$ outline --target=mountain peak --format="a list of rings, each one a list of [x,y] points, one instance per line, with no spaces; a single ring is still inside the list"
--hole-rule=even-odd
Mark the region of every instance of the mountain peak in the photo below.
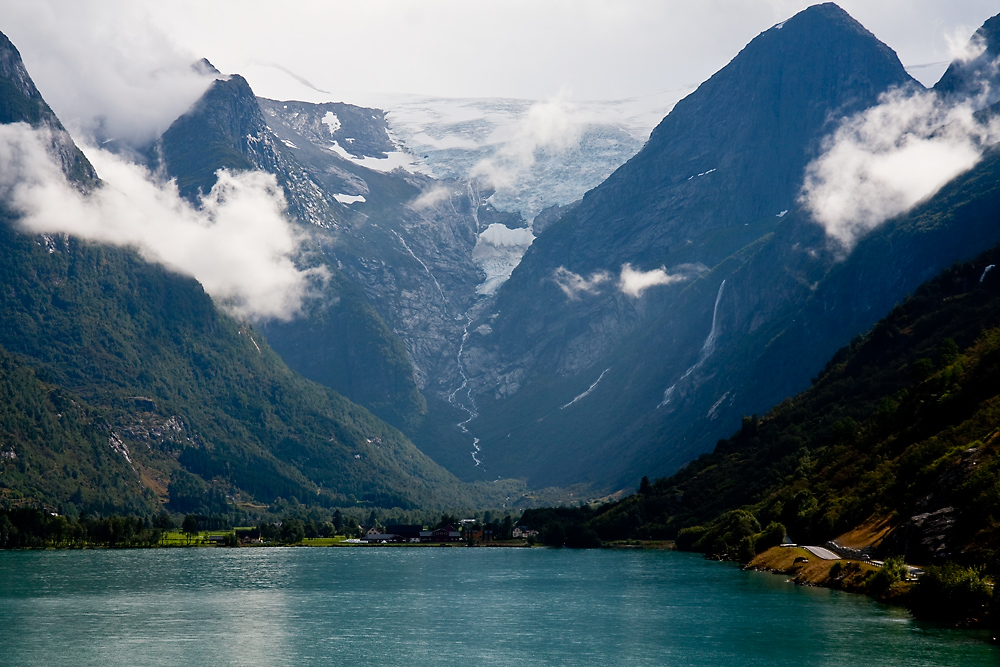
[[[980,109],[1000,101],[1000,70],[997,65],[1000,61],[1000,13],[985,22],[972,36],[964,53],[954,60],[933,89],[947,96],[971,99]]]
[[[695,197],[732,203],[728,211],[716,210],[709,220],[702,216],[681,224],[655,214],[649,221],[668,247],[685,242],[691,229],[702,230],[712,226],[741,224],[793,207],[807,162],[818,153],[821,141],[840,119],[875,105],[879,95],[894,87],[919,85],[906,72],[896,54],[835,3],[812,6],[760,34],[748,44],[728,64],[680,102],[654,130],[646,146],[599,187],[587,194],[578,215],[585,217],[593,210],[596,218],[613,219],[622,199],[634,206],[637,192],[652,212],[669,199],[691,203]],[[710,210],[702,206],[684,205],[687,215]],[[690,177],[711,172],[712,179]],[[577,236],[589,236],[590,231],[580,228]],[[651,256],[650,261],[660,263],[666,258]],[[608,239],[601,239],[597,247],[607,247]]]
[[[252,155],[268,137],[267,128],[255,96],[248,82],[241,75],[235,74],[225,78],[215,79],[191,109],[174,121],[160,139],[153,152],[165,165],[169,172],[185,174],[177,179],[181,195],[194,200],[200,192],[208,193],[216,181],[216,171],[221,168],[240,170],[252,170],[255,166]]]
[[[199,74],[206,76],[210,76],[221,77],[222,75],[220,71],[206,58],[201,58],[200,60],[192,64],[192,68]]]
[[[19,52],[7,36],[0,32],[0,77],[10,84],[21,96],[34,100],[41,100],[41,96],[32,81],[24,65]],[[3,122],[16,122],[4,119]]]
[[[22,60],[18,48],[0,31],[0,124],[26,123],[35,128],[45,127],[51,131],[50,152],[59,162],[68,178],[84,189],[97,185],[97,176],[92,166],[76,145],[55,114],[45,101],[33,82]]]

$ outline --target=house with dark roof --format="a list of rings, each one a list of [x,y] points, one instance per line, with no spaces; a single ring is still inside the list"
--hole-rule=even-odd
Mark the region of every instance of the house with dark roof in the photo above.
[[[418,542],[421,540],[422,526],[418,525],[387,525],[385,529],[385,533],[392,534],[398,538],[397,541],[412,542]]]

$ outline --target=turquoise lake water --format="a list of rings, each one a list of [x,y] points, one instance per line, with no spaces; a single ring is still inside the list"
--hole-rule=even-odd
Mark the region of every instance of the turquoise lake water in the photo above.
[[[246,548],[16,552],[0,552],[0,664],[5,665],[412,665],[435,664],[492,665],[792,665],[831,666],[1000,664],[1000,651],[980,632],[948,630],[912,621],[905,611],[880,605],[864,597],[788,584],[782,576],[750,572],[683,553],[592,550],[425,548]]]

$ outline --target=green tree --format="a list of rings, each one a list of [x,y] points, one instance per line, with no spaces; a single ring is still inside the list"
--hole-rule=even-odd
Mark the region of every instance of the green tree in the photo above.
[[[644,495],[649,495],[651,489],[650,482],[648,476],[644,475],[641,480],[639,488],[639,494]]]
[[[501,532],[500,539],[507,540],[512,539],[513,521],[510,516],[505,516],[501,525]]]
[[[286,519],[282,522],[281,531],[281,541],[287,544],[293,544],[300,543],[305,537],[305,528],[303,522],[297,519]]]
[[[957,359],[960,353],[960,349],[956,342],[951,338],[946,338],[939,343],[938,352],[938,365],[941,369],[954,363]]]
[[[917,618],[960,624],[983,620],[985,616],[992,597],[992,590],[983,577],[983,572],[977,568],[967,568],[951,562],[939,567],[928,567],[909,595],[908,602],[911,611]]]
[[[16,543],[18,531],[6,514],[0,515],[0,547],[5,549],[14,547]]]
[[[881,594],[887,591],[895,584],[905,580],[908,574],[908,570],[902,557],[894,556],[885,559],[882,566],[871,576],[868,582],[869,591],[877,595]]]
[[[188,544],[190,544],[191,539],[199,533],[198,518],[194,515],[189,514],[184,517],[181,529],[188,539]]]
[[[784,525],[778,522],[771,521],[756,538],[754,548],[756,553],[761,553],[766,550],[779,545],[782,543],[786,531]]]

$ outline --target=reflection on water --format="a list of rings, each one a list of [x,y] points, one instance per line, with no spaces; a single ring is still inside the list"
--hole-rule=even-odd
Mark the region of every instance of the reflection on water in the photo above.
[[[999,656],[982,633],[951,631],[916,623],[903,612],[854,595],[788,585],[781,576],[742,572],[731,566],[677,553],[544,550],[345,548],[277,549],[0,552],[0,665],[331,665],[357,661],[377,665],[463,664],[488,665],[802,665],[944,665],[989,664]]]

